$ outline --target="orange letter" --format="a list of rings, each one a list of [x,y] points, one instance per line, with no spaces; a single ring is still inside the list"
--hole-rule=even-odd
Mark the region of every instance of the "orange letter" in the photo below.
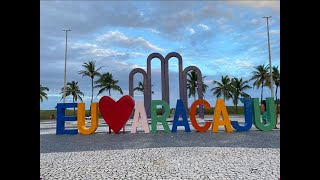
[[[204,108],[209,109],[211,108],[210,104],[205,100],[201,99],[197,99],[199,100],[194,101],[191,106],[190,111],[190,120],[192,124],[192,125],[196,130],[200,132],[204,132],[208,130],[210,128],[211,124],[211,122],[205,122],[205,125],[201,127],[197,122],[196,119],[195,114],[196,116],[196,107],[201,104],[204,105]]]
[[[88,129],[86,128],[85,123],[85,103],[78,103],[77,123],[77,125],[78,129],[81,134],[85,134],[86,135],[91,134],[96,131],[96,130],[98,126],[98,103],[92,103],[91,106],[91,127]]]
[[[218,98],[216,103],[213,120],[212,132],[218,132],[218,126],[223,125],[224,125],[226,133],[227,132],[232,132],[233,130],[232,126],[231,125],[227,110],[223,100],[223,99]],[[222,120],[220,120],[220,117],[222,113]]]

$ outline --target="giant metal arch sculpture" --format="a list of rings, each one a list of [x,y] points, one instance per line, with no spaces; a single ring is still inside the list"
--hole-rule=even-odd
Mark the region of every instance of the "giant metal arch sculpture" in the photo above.
[[[141,73],[143,76],[144,91],[144,102],[148,102],[147,96],[145,94],[147,92],[152,91],[147,88],[150,88],[146,85],[148,84],[147,79],[147,74],[143,69],[139,68],[136,68],[132,70],[129,75],[129,94],[133,99],[134,97],[133,88],[134,90],[133,83],[133,76],[137,73]],[[150,104],[145,103],[145,107],[147,115],[149,113],[151,113],[151,108]]]
[[[183,98],[182,99],[186,109],[187,109],[188,105],[187,96],[187,73],[192,70],[194,70],[197,76],[197,81],[198,93],[197,91],[198,97],[199,99],[203,99],[202,88],[202,74],[199,68],[195,66],[188,66],[183,70],[182,79],[183,77],[183,82],[182,86],[185,87],[184,90],[183,94]],[[204,112],[202,104],[201,106],[200,104],[199,111],[200,118],[204,118]]]
[[[133,88],[133,78],[136,73],[141,73],[144,78],[144,103],[148,119],[151,117],[151,103],[152,99],[151,92],[152,92],[151,85],[151,62],[154,58],[158,58],[161,62],[161,82],[162,96],[162,100],[166,102],[170,105],[169,84],[169,64],[168,62],[170,58],[175,57],[178,59],[179,65],[179,95],[182,100],[187,110],[188,105],[187,98],[187,73],[191,70],[195,70],[198,78],[197,84],[198,88],[198,98],[201,99],[203,98],[202,93],[202,74],[199,68],[195,66],[189,66],[182,70],[182,58],[180,54],[175,52],[171,52],[164,58],[161,54],[157,53],[153,53],[148,56],[147,61],[147,72],[140,68],[136,68],[131,71],[129,75],[129,95],[134,97]],[[204,118],[204,113],[203,108],[204,107],[200,106],[199,111],[201,118]]]

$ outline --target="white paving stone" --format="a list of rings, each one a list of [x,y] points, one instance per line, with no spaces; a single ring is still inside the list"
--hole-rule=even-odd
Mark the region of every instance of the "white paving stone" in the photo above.
[[[40,153],[40,176],[44,179],[266,179],[271,180],[280,177],[280,148],[241,148],[219,147],[170,147],[168,148],[153,148],[137,149],[115,150],[91,151],[48,153]]]

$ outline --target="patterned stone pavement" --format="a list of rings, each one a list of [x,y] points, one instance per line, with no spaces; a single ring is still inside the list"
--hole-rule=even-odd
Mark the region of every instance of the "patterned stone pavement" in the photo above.
[[[107,134],[107,125],[100,123],[97,131],[91,135],[55,135],[55,121],[42,121],[40,124],[40,176],[44,179],[264,179],[271,180],[280,178],[280,129],[274,129],[273,131],[265,132],[257,130],[253,127],[249,132],[239,132],[225,133],[223,126],[217,134],[210,131],[204,133],[200,133],[193,130],[189,133],[184,132],[183,128],[176,133],[165,133],[161,130],[155,134],[150,133],[145,135],[141,130],[136,134],[130,134],[130,122],[126,130],[126,134]],[[66,126],[69,128],[74,128],[76,124],[73,122]]]

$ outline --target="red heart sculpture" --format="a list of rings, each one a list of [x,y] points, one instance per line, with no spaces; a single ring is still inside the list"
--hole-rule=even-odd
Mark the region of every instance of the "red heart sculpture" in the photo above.
[[[103,96],[99,101],[99,109],[101,114],[105,121],[113,131],[117,134],[123,127],[129,119],[130,116],[134,108],[134,101],[132,97],[128,95],[126,95],[121,97],[118,101],[113,100],[111,97],[107,96]]]

